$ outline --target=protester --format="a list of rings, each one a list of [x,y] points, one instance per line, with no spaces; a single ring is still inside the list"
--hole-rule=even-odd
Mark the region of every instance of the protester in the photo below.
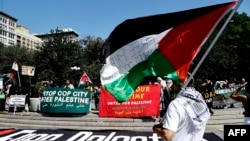
[[[246,81],[245,78],[242,78],[240,85],[241,86],[243,86],[242,89],[246,89],[245,88],[243,85],[245,85]]]
[[[165,90],[164,93],[166,107],[165,105],[166,109],[167,108],[169,104],[175,97],[173,92],[171,88],[173,84],[173,81],[171,79],[167,78],[165,79],[166,85],[166,89],[163,90]]]
[[[49,80],[48,87],[56,87],[56,85],[53,80]]]
[[[165,79],[164,81],[161,77],[157,77],[156,80],[157,81],[153,84],[157,84],[161,85],[160,102],[161,100],[161,111],[160,116],[161,118],[164,114],[167,108],[168,103],[167,102],[166,96],[165,92],[166,94],[166,89],[167,85]]]
[[[201,92],[204,99],[209,109],[210,114],[213,115],[214,113],[212,109],[213,107],[213,98],[215,95],[215,89],[213,84],[211,80],[207,78],[205,78],[203,83],[201,85],[202,89],[201,91],[203,92]]]
[[[46,81],[42,81],[42,82],[38,89],[38,97],[41,97],[42,95],[42,93],[43,89],[48,88],[48,82]]]
[[[91,83],[89,82],[91,81],[87,81],[85,86],[84,87],[85,90],[89,90],[90,96],[90,100],[89,111],[93,110],[92,109],[92,101],[94,97],[94,91]],[[93,102],[94,102],[94,101],[93,100]]]
[[[230,96],[232,99],[237,101],[241,102],[243,106],[245,111],[244,111],[243,115],[244,113],[244,119],[243,124],[250,125],[250,94],[249,96],[250,92],[250,86],[246,85],[249,83],[247,82],[245,82],[245,83],[240,86],[240,87],[233,91],[233,92]],[[240,89],[245,89],[246,93],[245,95],[241,94],[238,93],[242,90]]]
[[[185,88],[181,88],[181,86],[175,82],[173,81],[172,89],[176,90],[174,91],[179,91],[176,98],[170,103],[164,116],[160,123],[153,126],[153,132],[157,133],[160,137],[167,141],[184,141],[182,140],[189,141],[201,141],[203,137],[205,130],[206,124],[210,116],[209,111],[205,102],[203,99],[202,95],[194,88],[194,83],[192,79],[190,84]]]
[[[16,82],[15,78],[10,78],[6,83],[5,81],[6,85],[6,89],[7,87],[6,94],[7,92],[7,97],[11,95],[15,95],[16,93],[17,86],[17,82]]]
[[[101,84],[100,84],[94,87],[94,94],[95,108],[97,110],[99,110],[99,106],[100,96],[100,88]]]
[[[229,76],[229,84],[228,85],[230,90],[235,90],[236,86],[236,77],[231,76],[230,78]],[[229,107],[230,108],[235,108],[234,103],[231,103]]]
[[[64,88],[73,89],[74,89],[73,83],[72,85],[70,81],[70,80],[67,79],[65,84]]]

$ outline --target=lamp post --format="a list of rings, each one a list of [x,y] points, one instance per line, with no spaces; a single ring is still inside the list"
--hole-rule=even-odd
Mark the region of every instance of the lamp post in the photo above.
[[[80,67],[76,66],[71,67],[71,70],[75,70],[76,71],[80,70]]]
[[[78,66],[74,66],[69,68],[73,71],[77,71],[76,72],[82,69]],[[72,82],[74,86],[76,86],[76,82],[77,84],[76,79],[76,78],[78,75],[78,72],[77,75],[74,75],[73,76],[74,82]]]

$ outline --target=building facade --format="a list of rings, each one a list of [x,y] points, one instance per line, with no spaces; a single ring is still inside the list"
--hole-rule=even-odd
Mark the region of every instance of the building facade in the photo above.
[[[54,38],[52,37],[56,34],[64,37],[62,38],[68,41],[78,41],[79,34],[76,32],[71,28],[67,28],[63,29],[57,28],[54,32],[45,34],[38,34],[34,36],[36,36],[43,40],[43,42],[47,42],[49,40]]]
[[[0,42],[4,44],[5,45],[9,46],[10,45],[15,45],[16,43],[16,31],[17,19],[1,11],[0,12]]]
[[[18,25],[17,22],[18,20],[15,18],[1,11],[0,12],[0,43],[1,43],[7,46],[11,46],[16,45],[22,47],[26,47],[30,49],[37,49],[42,46],[43,42],[45,42],[49,40],[49,39],[53,39],[54,34],[61,34],[59,35],[64,37],[62,38],[69,41],[78,41],[78,33],[77,33],[71,28],[67,28],[63,29],[57,28],[55,31],[55,33],[39,34],[34,35],[29,33],[29,29],[21,25]]]
[[[22,47],[26,47],[32,49],[37,49],[42,44],[42,40],[39,38],[29,33],[29,29],[23,26],[17,24],[17,19],[1,11],[0,12],[0,42],[5,45],[8,46],[18,45],[18,46]]]
[[[30,49],[38,49],[38,47],[41,47],[43,42],[41,39],[29,33],[29,29],[23,26],[19,25],[17,25],[16,30],[16,37],[17,35],[16,45],[23,47],[26,47]]]

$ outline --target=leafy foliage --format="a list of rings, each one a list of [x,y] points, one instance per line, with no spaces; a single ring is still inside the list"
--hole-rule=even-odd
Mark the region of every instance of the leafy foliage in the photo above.
[[[240,14],[236,12],[231,21],[227,26],[214,46],[201,66],[196,74],[196,78],[201,78],[209,75],[213,81],[219,80],[223,80],[228,79],[232,77],[239,78],[246,77],[248,76],[247,72],[250,68],[249,56],[250,50],[250,39],[249,41],[250,33],[250,18],[244,13]],[[221,28],[221,24],[213,33],[211,37],[201,50],[197,58],[195,59],[196,63],[201,59],[201,57],[207,49],[210,44],[212,40],[218,32],[219,28]],[[224,21],[225,23],[225,18]]]
[[[53,37],[48,39],[48,41],[44,42],[44,43],[40,50],[35,56],[35,62],[36,68],[37,74],[37,78],[40,80],[52,80],[60,86],[64,84],[65,80],[68,79],[72,80],[74,75],[78,75],[78,79],[80,78],[80,74],[72,74],[74,73],[71,69],[71,67],[76,66],[83,67],[82,63],[84,59],[83,53],[83,49],[77,41],[75,42],[70,41],[72,40],[65,39],[65,37],[61,35],[59,31],[56,31],[51,33]]]
[[[85,67],[84,67],[86,72],[92,81],[96,84],[100,83],[100,70],[102,66],[101,62],[100,61],[101,56],[100,56],[102,48],[102,44],[104,43],[104,40],[99,37],[96,38],[92,36],[86,36],[86,37],[80,40],[80,42],[82,45],[84,50],[83,52]]]

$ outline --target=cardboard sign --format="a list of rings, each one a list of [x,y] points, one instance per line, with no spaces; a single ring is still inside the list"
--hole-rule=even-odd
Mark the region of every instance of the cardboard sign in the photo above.
[[[33,76],[34,76],[35,71],[35,67],[31,66],[22,66],[22,75]]]
[[[25,104],[26,95],[11,95],[9,99],[9,105],[18,106],[24,106]]]

